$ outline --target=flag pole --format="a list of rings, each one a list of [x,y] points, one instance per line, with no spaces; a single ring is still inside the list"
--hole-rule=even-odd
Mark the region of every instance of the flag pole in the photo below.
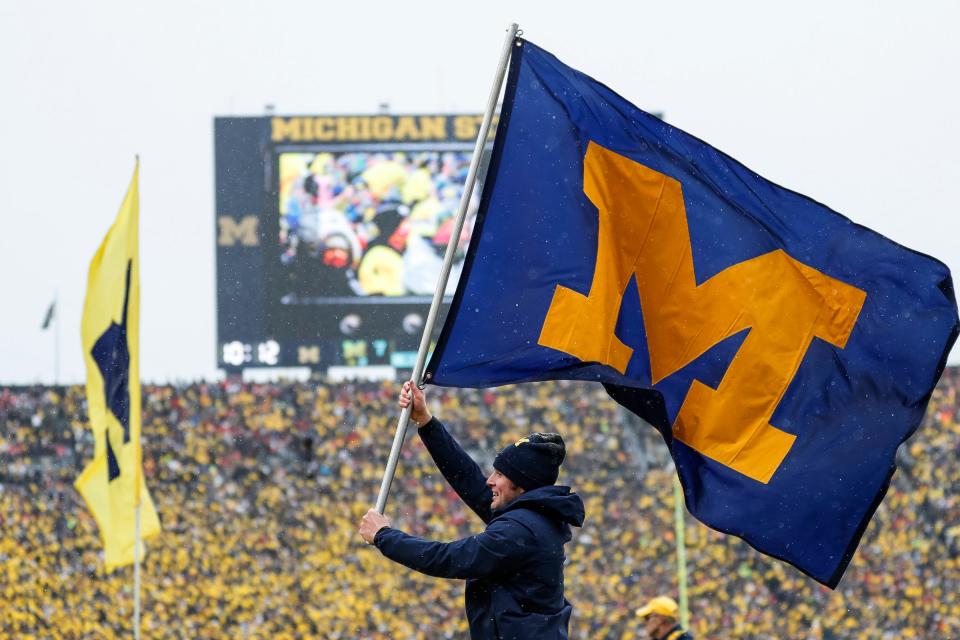
[[[141,636],[140,622],[141,614],[141,560],[140,555],[141,533],[141,507],[138,499],[135,508],[135,536],[134,559],[134,636],[135,640],[140,640]],[[139,495],[139,486],[137,490]]]
[[[673,478],[674,498],[674,518],[675,522],[678,584],[680,616],[680,623],[684,629],[688,628],[689,620],[687,585],[687,574],[685,540],[685,524],[683,512],[683,496],[682,487],[678,477],[674,474]]]
[[[477,139],[454,226],[447,246],[441,271],[424,328],[412,377],[415,382],[420,385],[433,330],[452,266],[453,260],[475,184],[479,166],[503,82],[512,47],[518,31],[518,25],[514,23],[508,28],[497,70]],[[402,410],[400,416],[376,504],[376,511],[382,514],[388,497],[412,409],[412,405]]]
[[[58,386],[60,381],[59,369],[60,361],[60,320],[59,318],[61,310],[59,307],[58,290],[55,290],[54,304],[54,317],[53,319],[55,324],[54,329],[54,357],[55,361],[54,365],[55,382],[55,386]]]
[[[141,640],[141,507],[142,439],[142,429],[137,435],[135,446],[134,498],[135,514],[134,565],[134,640]],[[135,154],[135,172],[139,181],[139,154]],[[139,388],[140,383],[139,379],[135,381]],[[138,202],[137,216],[139,217],[139,204]],[[137,243],[139,243],[139,230],[137,236]],[[137,248],[137,255],[139,260],[139,248]],[[137,335],[139,335],[139,327],[137,327]],[[139,219],[136,224],[139,228]]]

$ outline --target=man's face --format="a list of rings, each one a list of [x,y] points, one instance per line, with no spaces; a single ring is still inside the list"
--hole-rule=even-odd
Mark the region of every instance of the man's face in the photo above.
[[[658,638],[675,624],[674,620],[670,618],[656,614],[651,614],[644,619],[644,627],[647,633],[650,638]]]
[[[520,495],[524,493],[524,489],[516,485],[498,470],[494,469],[486,482],[487,486],[493,491],[493,497],[491,503],[491,509],[494,510],[500,509],[506,506]]]

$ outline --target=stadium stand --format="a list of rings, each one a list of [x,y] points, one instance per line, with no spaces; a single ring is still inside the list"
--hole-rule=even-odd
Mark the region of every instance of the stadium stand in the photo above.
[[[461,638],[466,635],[461,582],[430,579],[396,566],[362,543],[356,529],[362,515],[375,501],[395,425],[396,385],[252,384],[225,382],[143,387],[144,472],[165,529],[150,545],[143,567],[144,638],[319,638],[364,640]],[[960,369],[946,371],[918,433],[900,450],[893,483],[838,590],[827,590],[783,563],[764,557],[737,539],[713,532],[688,517],[686,536],[690,578],[691,629],[698,638],[806,638],[819,640],[960,637]],[[568,547],[567,594],[575,608],[571,637],[591,640],[644,637],[632,611],[652,595],[676,592],[671,473],[660,436],[614,404],[596,384],[546,383],[491,390],[427,390],[435,412],[483,465],[496,450],[522,433],[559,430],[567,439],[569,456],[559,479],[582,493],[588,520]],[[72,484],[92,452],[81,387],[0,387],[0,638],[129,638],[132,612],[132,570],[105,573],[96,525]],[[409,434],[387,511],[400,528],[435,539],[451,539],[480,530],[480,523],[452,494],[414,434]]]

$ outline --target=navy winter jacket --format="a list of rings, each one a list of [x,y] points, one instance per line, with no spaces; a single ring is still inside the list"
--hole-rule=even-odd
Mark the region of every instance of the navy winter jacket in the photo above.
[[[502,509],[491,511],[492,493],[480,468],[449,434],[436,418],[419,429],[420,436],[443,475],[464,501],[488,525],[483,533],[449,543],[428,541],[385,526],[376,535],[374,543],[385,556],[410,568],[432,576],[466,580],[465,606],[472,638],[510,640],[567,639],[571,605],[564,597],[563,567],[565,559],[563,545],[571,539],[570,525],[581,526],[584,518],[583,501],[567,487],[548,486],[525,492]]]

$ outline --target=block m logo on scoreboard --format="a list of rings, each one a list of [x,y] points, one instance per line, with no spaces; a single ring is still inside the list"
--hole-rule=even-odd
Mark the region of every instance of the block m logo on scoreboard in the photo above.
[[[237,221],[233,216],[221,215],[217,220],[219,231],[217,245],[225,247],[234,246],[239,242],[242,246],[249,247],[260,246],[258,231],[259,219],[254,215],[244,216]]]
[[[683,368],[719,342],[743,330],[750,330],[716,390],[694,380],[673,424],[673,436],[703,454],[755,480],[767,483],[797,438],[768,423],[797,370],[814,336],[842,349],[845,345],[863,305],[865,292],[798,262],[779,249],[729,267],[698,286],[696,280],[680,182],[591,142],[584,159],[584,190],[599,212],[599,240],[595,270],[588,296],[558,284],[537,343],[588,361],[606,364],[623,374],[634,351],[615,336],[623,293],[633,277],[639,292],[654,384]]]

